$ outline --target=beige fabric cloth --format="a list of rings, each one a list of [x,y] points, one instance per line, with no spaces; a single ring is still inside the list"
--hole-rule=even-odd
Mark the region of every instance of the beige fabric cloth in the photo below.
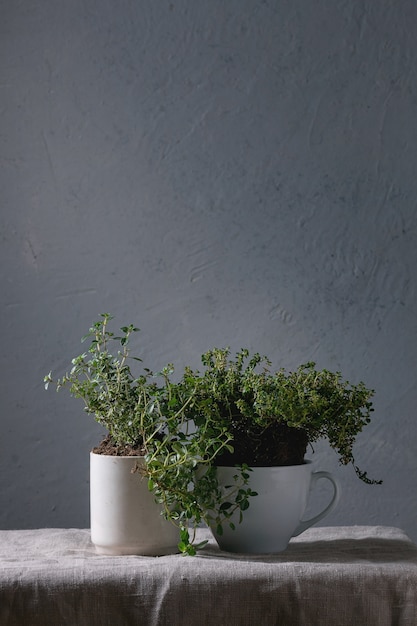
[[[87,529],[48,529],[17,531],[0,531],[0,626],[96,626],[140,625],[147,626],[273,626],[417,626],[417,548],[400,529],[385,527],[333,527],[310,529],[291,542],[287,551],[278,555],[245,555],[220,552],[213,539],[195,558],[176,555],[161,557],[113,557],[96,555]],[[208,535],[208,531],[201,530],[200,535]]]

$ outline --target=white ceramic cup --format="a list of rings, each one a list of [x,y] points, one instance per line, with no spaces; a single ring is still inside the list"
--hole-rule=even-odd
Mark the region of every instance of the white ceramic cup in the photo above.
[[[230,528],[228,522],[223,523],[223,534],[218,535],[214,523],[211,529],[221,549],[232,552],[255,553],[276,553],[286,549],[291,538],[300,534],[332,511],[336,506],[340,497],[340,487],[338,481],[327,471],[314,471],[310,460],[301,465],[278,467],[256,467],[251,470],[248,486],[259,495],[249,498],[249,507],[243,514],[243,520],[239,524],[239,512],[234,513],[231,521],[235,524],[235,530]],[[310,494],[319,479],[328,479],[333,487],[333,494],[330,503],[318,514],[307,520],[302,519],[308,504]],[[223,490],[227,494],[226,486],[234,484],[234,477],[237,473],[236,467],[217,467],[218,478]]]
[[[153,494],[148,490],[147,483],[139,471],[134,471],[136,465],[144,464],[144,457],[124,456],[110,456],[90,453],[90,495],[91,539],[98,553],[110,555],[159,555],[170,554],[178,551],[179,534],[178,529],[161,515],[161,506],[155,502]]]

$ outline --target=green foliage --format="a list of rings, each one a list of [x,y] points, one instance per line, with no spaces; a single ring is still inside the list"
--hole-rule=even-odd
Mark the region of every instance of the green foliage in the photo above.
[[[134,447],[146,445],[149,438],[155,436],[161,428],[161,423],[158,403],[161,391],[155,381],[153,373],[147,370],[137,378],[133,375],[130,365],[132,359],[139,362],[140,359],[129,356],[129,340],[131,335],[140,330],[132,325],[121,327],[122,335],[117,337],[107,328],[112,317],[108,314],[102,314],[101,319],[92,326],[87,334],[82,339],[83,343],[90,338],[89,350],[74,358],[71,370],[55,382],[57,391],[68,386],[71,395],[84,401],[86,412],[95,416],[96,421],[107,429],[115,445],[130,445]],[[46,389],[53,381],[51,371],[44,379]],[[110,348],[114,343],[119,346],[116,357],[111,354]]]
[[[245,462],[239,465],[231,485],[224,490],[220,488],[217,478],[216,464],[224,455],[233,453],[239,436],[245,438],[250,446],[254,438],[274,424],[282,424],[305,433],[310,443],[324,437],[339,455],[342,464],[354,463],[352,448],[357,435],[370,420],[372,390],[367,389],[362,382],[355,386],[343,381],[340,374],[316,370],[314,363],[308,363],[289,373],[282,369],[273,374],[269,371],[270,363],[267,358],[241,350],[233,360],[228,349],[212,349],[202,356],[203,374],[186,366],[179,381],[174,383],[172,379],[174,368],[170,364],[157,373],[145,368],[139,377],[132,372],[131,365],[142,362],[140,358],[130,356],[129,340],[139,329],[132,325],[121,327],[121,335],[116,336],[107,328],[112,317],[104,313],[82,340],[91,340],[87,351],[73,359],[71,370],[55,382],[50,372],[44,379],[46,389],[53,382],[57,390],[67,387],[72,395],[83,400],[86,411],[105,427],[115,445],[140,447],[146,461],[145,473],[149,489],[163,508],[163,515],[180,528],[180,552],[191,555],[204,545],[196,543],[195,530],[202,522],[215,525],[220,534],[225,523],[234,528],[232,517],[237,511],[240,522],[255,493],[249,488],[250,468]],[[366,482],[372,482],[354,465],[359,477]],[[116,357],[112,355],[114,345],[117,349]]]
[[[269,372],[270,360],[257,354],[250,357],[248,350],[242,350],[232,360],[228,349],[215,349],[207,352],[201,357],[206,369],[202,375],[188,371],[189,378],[194,377],[197,391],[193,409],[198,415],[197,423],[217,419],[226,430],[235,429],[235,436],[244,437],[249,441],[255,439],[255,434],[278,423],[304,431],[310,444],[320,439],[327,439],[329,444],[338,453],[341,464],[354,464],[353,447],[357,436],[370,421],[370,415],[373,410],[371,399],[375,391],[365,387],[364,383],[353,385],[343,379],[339,372],[333,373],[327,370],[317,371],[313,362],[306,363],[289,373],[282,369],[275,373]],[[358,476],[367,483],[367,475],[355,466]]]
[[[130,368],[133,361],[141,362],[140,358],[130,356],[129,345],[130,336],[140,330],[132,325],[121,327],[121,336],[115,336],[108,327],[112,317],[108,314],[102,314],[101,319],[94,324],[82,341],[91,340],[88,350],[72,360],[70,371],[61,378],[54,380],[51,372],[44,377],[45,389],[53,383],[58,391],[67,387],[71,395],[84,401],[85,411],[95,417],[96,421],[106,428],[115,446],[140,448],[146,460],[146,474],[149,488],[163,507],[164,515],[179,527],[181,538],[179,549],[186,554],[194,554],[201,545],[195,543],[195,528],[202,521],[208,522],[221,497],[212,461],[220,451],[229,448],[230,436],[221,424],[208,420],[196,427],[192,417],[192,406],[196,389],[194,377],[185,375],[179,384],[172,383],[173,365],[168,365],[156,374],[145,368],[140,376],[135,376]],[[237,476],[236,485],[227,496],[233,499],[229,507],[224,507],[214,514],[219,525],[231,515],[230,509],[244,509],[247,503],[240,490],[246,479],[239,481]],[[114,345],[117,349],[116,357],[112,354]],[[193,529],[191,539],[189,529]]]

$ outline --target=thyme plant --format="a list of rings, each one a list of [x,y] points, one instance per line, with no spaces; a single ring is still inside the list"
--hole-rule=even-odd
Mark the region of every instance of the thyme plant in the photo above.
[[[72,369],[62,377],[54,381],[51,372],[44,378],[46,390],[52,382],[55,382],[57,392],[68,386],[71,395],[84,401],[84,408],[86,412],[95,416],[96,421],[106,428],[115,446],[145,447],[151,435],[160,431],[161,426],[157,408],[158,388],[152,377],[150,370],[137,377],[132,374],[130,360],[141,361],[138,357],[131,357],[129,351],[130,336],[140,330],[132,325],[121,327],[122,335],[116,336],[107,327],[112,317],[108,314],[102,314],[101,319],[92,326],[87,334],[82,339],[82,343],[90,338],[90,344],[87,351],[71,360]],[[110,346],[111,342],[118,342],[120,346],[116,356],[111,355]]]
[[[234,359],[230,357],[230,349],[212,349],[201,356],[205,370],[197,386],[199,397],[194,403],[194,411],[200,410],[200,419],[218,419],[228,431],[234,432],[233,445],[239,441],[254,449],[262,433],[272,436],[274,428],[284,426],[299,432],[306,444],[311,444],[320,439],[327,439],[330,446],[338,453],[340,462],[345,465],[351,463],[361,480],[368,482],[367,474],[356,466],[353,451],[353,446],[359,433],[370,421],[370,416],[373,411],[372,398],[374,391],[366,387],[363,382],[353,385],[343,379],[340,372],[333,373],[327,370],[317,370],[314,361],[299,366],[294,372],[286,372],[283,368],[271,374],[269,359],[257,353],[251,356],[246,348],[241,350]],[[269,451],[265,448],[266,442],[261,436],[260,465],[268,464]]]
[[[251,356],[244,348],[232,359],[229,349],[213,349],[202,355],[203,372],[186,367],[177,382],[173,382],[174,368],[170,363],[157,373],[143,367],[139,376],[131,369],[141,363],[141,359],[130,355],[130,339],[139,329],[132,325],[121,327],[121,334],[115,335],[109,328],[110,314],[102,314],[83,339],[90,342],[87,351],[72,359],[70,372],[54,381],[51,371],[44,379],[46,389],[53,382],[57,390],[67,387],[72,395],[83,400],[85,411],[105,427],[118,454],[139,453],[145,457],[144,477],[157,502],[161,503],[164,516],[179,528],[181,553],[192,555],[205,543],[196,543],[196,528],[203,523],[216,526],[219,535],[225,523],[234,528],[231,518],[236,510],[241,520],[255,494],[249,487],[251,466],[302,463],[307,444],[324,438],[337,453],[342,464],[352,464],[362,481],[373,483],[355,464],[353,445],[358,434],[370,420],[372,391],[362,383],[351,385],[337,373],[316,370],[314,362],[308,363],[289,373],[283,369],[271,374],[269,360],[257,353]],[[220,465],[237,465],[234,480],[225,493],[219,486],[216,467]],[[292,449],[296,444],[299,450],[295,462]],[[284,450],[286,455],[282,463],[280,455]]]
[[[192,376],[185,376],[179,384],[172,382],[173,366],[169,364],[156,374],[145,367],[139,376],[132,371],[133,363],[141,363],[141,359],[130,355],[130,338],[140,330],[133,325],[123,326],[118,336],[108,329],[113,316],[103,313],[100,320],[95,323],[81,341],[91,341],[86,351],[72,359],[70,371],[54,381],[51,371],[44,377],[45,389],[54,384],[57,391],[67,387],[72,397],[83,399],[85,411],[107,430],[109,440],[118,454],[140,453],[146,460],[145,478],[157,501],[162,504],[164,516],[178,526],[180,533],[179,551],[192,555],[204,544],[195,544],[195,528],[203,521],[208,522],[212,509],[216,510],[216,500],[221,497],[212,463],[217,454],[224,449],[232,450],[230,443],[231,437],[222,424],[210,421],[199,422],[198,429],[191,415],[195,394],[195,381]],[[236,481],[215,515],[219,526],[237,508],[243,511],[248,505],[248,497],[254,493],[247,487],[247,471],[237,472]],[[113,347],[117,348],[115,356]]]

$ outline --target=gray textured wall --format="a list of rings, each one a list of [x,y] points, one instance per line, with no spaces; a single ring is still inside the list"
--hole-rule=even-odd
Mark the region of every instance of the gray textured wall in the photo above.
[[[200,353],[212,346],[246,347],[268,354],[276,367],[292,368],[312,358],[321,367],[340,369],[351,382],[363,380],[376,390],[374,421],[357,441],[357,462],[385,483],[381,487],[366,487],[323,446],[316,446],[316,466],[337,473],[345,491],[339,508],[323,524],[382,524],[400,526],[417,540],[416,367],[417,153],[417,47],[415,42],[416,6],[414,0],[269,0],[117,0],[26,1],[2,0],[0,6],[1,174],[1,350],[0,527],[88,526],[88,451],[102,432],[75,399],[43,391],[42,376],[51,369],[60,374],[81,347],[79,340],[100,312],[112,312],[120,325],[133,322],[142,328],[140,351],[148,366],[156,368],[172,360],[198,366]]]

